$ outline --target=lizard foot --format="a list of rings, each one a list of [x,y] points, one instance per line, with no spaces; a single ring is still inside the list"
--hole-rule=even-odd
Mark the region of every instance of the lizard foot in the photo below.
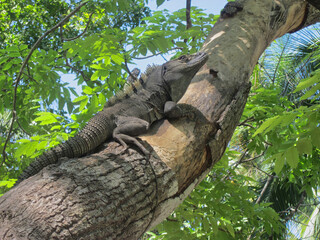
[[[130,143],[135,145],[136,146],[142,151],[145,156],[150,156],[150,152],[135,138],[124,134],[117,134],[113,136],[115,140],[116,140],[125,148],[119,153],[121,154],[127,151],[128,149],[128,145],[125,143]]]

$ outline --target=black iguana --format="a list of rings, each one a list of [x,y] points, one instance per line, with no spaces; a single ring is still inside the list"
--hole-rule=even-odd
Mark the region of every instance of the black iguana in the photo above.
[[[91,152],[108,139],[113,138],[127,148],[126,143],[134,143],[145,154],[150,154],[136,138],[132,137],[145,133],[153,122],[166,116],[166,114],[171,115],[170,112],[175,111],[176,103],[184,94],[191,80],[198,71],[204,64],[208,58],[207,54],[202,52],[191,55],[184,55],[174,60],[169,61],[160,66],[154,67],[152,71],[146,75],[146,79],[141,78],[133,84],[129,84],[129,92],[128,87],[115,97],[109,100],[102,111],[97,113],[77,135],[45,152],[28,166],[19,177],[15,185],[35,174],[48,165],[56,163],[60,158],[65,157],[71,158],[83,156]]]

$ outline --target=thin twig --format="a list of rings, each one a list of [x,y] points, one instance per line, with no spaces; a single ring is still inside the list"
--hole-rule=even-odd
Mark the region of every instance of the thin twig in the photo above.
[[[268,173],[265,171],[261,169],[256,165],[252,162],[251,161],[252,166],[266,175],[270,177],[272,176],[273,178],[273,175]]]
[[[94,13],[92,12],[89,17],[87,24],[83,32],[77,36],[72,38],[67,39],[63,39],[63,41],[72,41],[79,38],[85,34],[90,24],[91,20],[91,18]]]
[[[186,0],[186,21],[187,25],[186,29],[188,29],[192,27],[191,16],[190,18],[191,6],[191,0]]]
[[[35,79],[30,75],[24,72],[23,71],[23,75],[24,75],[30,79],[32,81],[37,82],[35,83],[39,84],[36,79]]]
[[[300,207],[304,200],[306,196],[306,192],[304,190],[301,194],[301,195],[300,199],[295,208],[291,211],[290,210],[290,214],[285,218],[286,221],[290,220],[297,211],[299,207]]]
[[[36,80],[31,76],[29,64],[27,64],[26,67],[27,67],[28,77],[37,83],[38,83],[37,80]],[[24,72],[24,74],[25,74],[25,73]]]
[[[256,204],[259,204],[261,202],[262,198],[268,187],[273,179],[274,176],[270,175],[272,176],[269,176],[267,181],[264,186],[257,200],[256,199]]]
[[[239,160],[240,161],[238,161],[232,166],[232,170],[236,169],[238,166],[239,165],[240,165],[242,161],[247,154],[248,153],[248,149],[246,149],[242,154]],[[229,171],[227,175],[222,178],[221,181],[225,181],[231,174],[231,171]]]
[[[21,130],[27,135],[31,137],[33,135],[30,134],[23,128],[17,118],[16,121]]]
[[[124,61],[125,59],[125,66],[127,71],[129,75],[134,81],[138,79],[133,75],[128,66],[127,60],[125,56]]]
[[[244,160],[243,160],[239,163],[245,163],[250,162],[264,155],[265,151],[264,152],[254,157]]]
[[[254,117],[250,117],[246,119],[245,120],[238,124],[238,126],[244,125],[245,123],[254,121],[255,120]]]
[[[1,166],[3,165],[5,161],[7,156],[6,151],[5,151],[11,135],[13,129],[13,125],[16,119],[16,105],[17,89],[23,73],[23,71],[27,64],[34,51],[35,51],[42,40],[52,32],[62,25],[73,15],[78,11],[85,5],[89,2],[87,1],[86,1],[78,5],[70,14],[69,14],[53,27],[44,33],[36,42],[31,49],[29,53],[25,59],[20,69],[16,79],[14,83],[15,83],[13,99],[12,116],[12,118],[8,132],[8,134],[4,145],[3,148],[2,155],[3,153],[3,159],[0,165]]]

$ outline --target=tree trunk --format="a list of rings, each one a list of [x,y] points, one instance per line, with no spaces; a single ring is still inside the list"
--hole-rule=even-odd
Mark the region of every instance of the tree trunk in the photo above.
[[[220,160],[240,118],[250,89],[249,78],[259,57],[271,42],[284,34],[312,24],[320,19],[320,12],[311,6],[307,7],[307,2],[300,0],[245,0],[243,10],[237,13],[233,17],[219,20],[201,49],[211,55],[206,65],[201,69],[193,80],[181,102],[194,109],[194,119],[164,120],[154,123],[148,135],[140,136],[145,145],[153,152],[149,160],[134,149],[130,149],[127,153],[120,153],[123,148],[113,141],[106,144],[99,153],[77,159],[62,159],[59,164],[49,166],[36,175],[26,180],[0,198],[0,239],[137,239],[147,230],[164,220],[188,195],[205,176],[216,162]]]

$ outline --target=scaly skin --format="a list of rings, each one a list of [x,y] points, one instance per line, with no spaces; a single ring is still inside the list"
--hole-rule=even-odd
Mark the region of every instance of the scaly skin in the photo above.
[[[184,94],[193,77],[204,64],[208,57],[206,53],[198,53],[193,55],[181,57],[154,68],[142,85],[138,92],[132,92],[128,98],[115,100],[113,105],[107,104],[102,111],[97,113],[77,135],[49,150],[36,159],[23,171],[15,185],[37,173],[47,166],[56,163],[60,158],[64,157],[71,158],[83,156],[93,151],[100,145],[112,137],[119,142],[127,149],[127,142],[132,142],[139,147],[144,154],[150,154],[134,137],[146,132],[151,124],[158,119],[164,118],[167,113],[169,116],[174,109],[174,105]],[[170,109],[166,109],[165,104],[170,105]]]

